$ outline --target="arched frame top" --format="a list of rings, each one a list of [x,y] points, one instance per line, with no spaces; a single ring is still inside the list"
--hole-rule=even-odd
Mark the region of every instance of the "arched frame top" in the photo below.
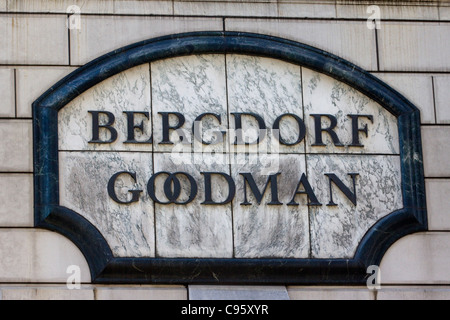
[[[92,283],[183,283],[300,284],[364,284],[368,276],[367,266],[378,265],[387,249],[397,240],[406,235],[427,229],[427,218],[420,129],[420,111],[400,94],[372,75],[351,63],[327,52],[296,42],[264,35],[234,32],[198,32],[167,36],[143,41],[111,52],[81,67],[56,84],[33,103],[35,226],[59,232],[75,243],[85,256],[90,268]],[[391,213],[377,222],[366,234],[360,243],[354,257],[350,259],[224,259],[154,258],[120,258],[114,257],[107,243],[99,231],[84,218],[67,208],[60,206],[59,194],[58,139],[58,111],[79,95],[104,80],[132,67],[166,58],[198,54],[210,54],[214,53],[226,54],[231,53],[262,56],[281,60],[305,67],[330,76],[349,85],[380,104],[398,119],[403,201],[403,209]]]

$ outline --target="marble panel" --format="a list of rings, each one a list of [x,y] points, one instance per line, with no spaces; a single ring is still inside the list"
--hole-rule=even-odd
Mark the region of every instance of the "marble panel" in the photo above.
[[[399,156],[368,156],[346,155],[307,155],[308,180],[315,182],[315,194],[322,206],[310,206],[311,242],[312,258],[351,258],[355,251],[361,239],[373,224],[388,214],[403,207],[401,184],[401,168]],[[356,198],[355,205],[333,181],[331,185],[332,193],[330,193],[330,178],[324,174],[335,174]],[[357,173],[354,186],[350,173]],[[335,202],[335,206],[329,205]]]
[[[101,232],[110,246],[114,255],[120,257],[154,257],[154,209],[153,204],[149,198],[145,196],[146,184],[152,174],[153,162],[151,153],[81,152],[60,152],[59,166],[60,170],[60,205],[73,210],[88,220]],[[113,175],[122,171],[128,171],[136,174],[136,181],[128,174],[119,175],[114,185],[115,194],[120,201],[126,202],[132,200],[132,194],[129,190],[142,190],[139,201],[128,204],[119,204],[110,197],[107,190],[108,184]]]
[[[307,200],[305,196],[297,196],[296,200],[300,205],[287,206],[292,199],[300,180],[302,173],[305,173],[305,160],[304,155],[277,155],[237,154],[232,164],[232,175],[236,183],[236,196],[233,202],[233,215],[235,258],[307,258],[309,254],[309,228]],[[267,191],[263,193],[264,187],[272,174],[281,173],[277,178],[278,199],[281,205],[268,205],[273,199],[272,184],[267,185]],[[240,173],[251,173],[259,191],[263,195],[260,205],[246,181],[244,190],[244,178]],[[250,205],[242,205],[245,201],[245,194]]]
[[[257,145],[233,145],[235,141],[230,139],[232,146],[231,150],[239,152],[256,152],[275,153],[282,152],[295,153],[304,152],[304,142],[302,138],[304,132],[303,121],[302,95],[300,67],[295,65],[278,60],[253,56],[235,55],[227,55],[227,68],[230,121],[230,128],[236,129],[234,113],[255,113],[263,119],[267,130],[259,133],[260,127],[254,116],[241,116],[242,126],[242,140],[252,144],[259,138],[261,142]],[[279,124],[279,131],[272,129],[276,119],[283,114],[293,114],[299,118],[300,126],[292,115],[283,117]],[[278,137],[287,144],[293,144],[288,146],[280,143]]]
[[[180,57],[158,61],[151,64],[152,93],[155,151],[173,152],[182,151],[191,151],[193,146],[195,151],[204,152],[214,151],[221,152],[226,151],[226,137],[217,131],[225,131],[228,125],[225,68],[225,55],[193,55],[185,57]],[[174,144],[160,144],[163,140],[163,116],[160,112],[173,113],[178,112],[184,116],[184,125],[177,130],[170,130],[170,141]],[[205,113],[212,113],[217,116],[206,116],[200,123],[199,134],[205,142],[212,144],[207,145],[200,142],[200,137],[194,138],[192,132],[193,125],[198,116]],[[169,115],[169,126],[174,127],[180,126],[180,116]]]
[[[152,151],[151,143],[133,144],[123,143],[128,139],[127,128],[128,117],[123,111],[148,112],[148,118],[143,114],[135,114],[134,124],[138,125],[143,122],[144,133],[138,129],[134,130],[136,140],[146,142],[152,137],[151,128],[150,73],[148,63],[122,72],[94,86],[79,96],[58,112],[58,123],[59,145],[60,150],[119,150]],[[114,122],[111,126],[117,131],[117,139],[112,143],[91,143],[93,136],[94,115],[88,111],[107,111],[112,113],[114,117]],[[101,141],[108,141],[111,137],[111,130],[104,128],[99,128],[99,137]],[[113,119],[103,114],[99,114],[99,124],[104,125]]]
[[[214,156],[210,154],[186,154],[182,157],[169,153],[154,153],[155,174],[163,171],[172,173],[179,172],[185,172],[192,176],[196,182],[197,190],[197,196],[189,204],[155,204],[156,236],[156,253],[158,257],[220,258],[231,258],[233,253],[232,216],[232,208],[231,203],[220,205],[206,205],[201,203],[205,201],[205,179],[201,172],[222,172],[230,175],[229,165],[223,161],[223,155],[219,154]],[[228,182],[220,176],[214,174],[211,178],[211,192],[212,200],[219,203],[226,201],[229,194]],[[192,187],[187,177],[180,174],[178,178],[182,189],[178,201],[185,202],[190,198]],[[162,175],[155,179],[156,190],[154,195],[162,202],[168,201],[163,192],[163,186],[168,175]]]
[[[306,149],[307,153],[357,153],[399,154],[397,119],[380,105],[358,91],[347,85],[330,77],[306,68],[302,68],[305,115],[305,123],[307,124]],[[322,132],[322,138],[324,146],[313,146],[319,143],[315,134],[315,115],[328,114],[336,118],[336,125],[333,131],[343,146],[336,146],[328,132]],[[353,119],[347,115],[358,115],[358,129],[362,129],[367,126],[367,135],[363,132],[358,130],[359,142],[365,147],[349,146],[353,143],[352,126]],[[328,116],[321,116],[321,128],[332,128],[333,124]]]

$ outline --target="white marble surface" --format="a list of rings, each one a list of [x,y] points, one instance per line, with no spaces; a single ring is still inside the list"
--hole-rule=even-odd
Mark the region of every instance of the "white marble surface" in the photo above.
[[[149,121],[143,116],[136,115],[136,124],[144,121],[145,134],[141,134],[139,130],[135,130],[135,138],[139,141],[145,141],[149,139],[152,133],[150,91],[150,76],[149,65],[145,64],[125,71],[98,84],[79,96],[62,109],[58,115],[58,122],[59,146],[60,150],[123,150],[152,151],[152,144],[123,144],[127,139],[127,117],[122,111],[144,111],[149,113]],[[102,144],[88,142],[92,140],[92,115],[87,111],[108,111],[114,114],[115,118],[114,128],[118,131],[118,138],[114,143]],[[106,129],[100,129],[100,139],[104,141],[108,140],[110,136]],[[106,118],[100,116],[100,122],[104,125]]]
[[[109,196],[107,190],[108,181],[116,173],[122,171],[136,172],[137,180],[136,184],[126,175],[120,176],[116,183],[116,192],[119,199],[130,200],[131,195],[127,190],[146,190],[147,179],[152,175],[152,153],[80,152],[60,152],[60,204],[80,214],[95,226],[102,234],[110,246],[115,256],[122,257],[154,257],[155,253],[154,242],[154,209],[153,202],[142,193],[139,202],[126,205],[116,203]]]
[[[388,214],[403,207],[401,184],[401,171],[400,160],[398,156],[315,155],[307,155],[308,178],[316,184],[315,193],[322,206],[310,206],[311,238],[311,253],[313,258],[352,258],[359,242],[371,226],[377,221]],[[353,192],[353,182],[348,173],[359,173],[356,179],[357,206],[353,205],[343,193],[333,184],[333,200],[338,206],[326,206],[330,202],[329,179],[324,173],[333,173]]]
[[[154,155],[155,167],[155,172],[167,171],[172,173],[181,171],[189,174],[196,180],[198,189],[197,197],[190,203],[186,205],[168,204],[155,204],[156,236],[156,248],[157,256],[162,257],[218,258],[229,258],[233,257],[232,226],[232,210],[231,203],[226,205],[200,205],[205,199],[205,191],[204,180],[200,172],[223,172],[229,174],[229,166],[223,163],[220,156],[213,156],[206,154],[193,159],[188,155],[182,162],[167,153],[159,153]],[[212,177],[212,199],[218,202],[226,200],[228,196],[228,185],[221,177]],[[181,183],[182,192],[178,201],[184,201],[189,198],[190,188],[188,180],[180,174],[179,178]],[[166,201],[161,188],[167,176],[162,176],[156,180],[157,191],[156,196],[162,201]]]
[[[292,146],[286,146],[279,143],[275,136],[276,132],[271,130],[275,119],[282,114],[294,114],[303,119],[302,98],[300,67],[278,60],[253,56],[235,55],[227,55],[227,65],[229,108],[229,113],[256,113],[263,118],[268,130],[266,138],[257,146],[253,145],[249,146],[232,146],[231,150],[239,152],[260,152],[273,153],[280,152],[299,153],[304,152],[304,141]],[[299,131],[297,123],[290,117],[286,117],[281,122],[279,135],[289,143],[293,143],[297,141]],[[259,129],[257,121],[251,116],[242,116],[243,140],[253,142],[257,136],[251,133]],[[234,117],[230,115],[230,128],[235,128]]]
[[[306,149],[307,153],[364,153],[399,154],[398,135],[398,129],[395,117],[378,104],[351,87],[330,77],[306,68],[302,68],[305,117],[308,129],[307,136]],[[315,142],[314,119],[310,114],[330,114],[337,118],[337,125],[335,131],[344,147],[336,147],[329,136],[326,132],[322,133],[323,141],[327,146],[312,146]],[[363,128],[367,124],[368,132],[368,138],[361,131],[359,134],[360,143],[365,147],[349,147],[348,145],[352,143],[352,121],[348,114],[373,115],[373,123],[369,120],[365,118],[359,118],[359,128]],[[322,127],[327,128],[330,124],[325,116],[322,120]]]
[[[221,127],[217,119],[211,118],[207,121],[202,121],[205,134],[205,141],[213,141],[209,134],[217,127],[224,131],[228,125],[225,68],[225,55],[194,55],[192,56],[175,58],[158,61],[151,64],[152,93],[155,151],[184,151],[192,149],[192,143],[184,144],[180,142],[180,134],[171,129],[171,141],[175,144],[171,145],[158,144],[162,141],[162,117],[158,112],[178,112],[184,114],[185,120],[182,132],[189,141],[194,141],[194,146],[198,149],[203,148],[207,151],[225,151],[226,142],[207,146],[192,138],[192,128],[195,118],[204,113],[213,113],[221,116]],[[177,118],[172,116],[170,120],[170,126],[177,126]]]
[[[295,190],[302,174],[305,170],[304,155],[269,155],[259,156],[255,154],[245,155],[238,154],[232,166],[232,174],[237,186],[236,198],[233,203],[233,213],[235,256],[239,258],[272,258],[276,257],[297,258],[307,258],[309,253],[309,232],[308,209],[306,205],[306,197],[297,196],[296,201],[301,204],[297,206],[287,206],[286,204],[291,201]],[[282,172],[278,177],[278,199],[284,205],[267,205],[272,199],[271,189],[269,185],[259,206],[248,184],[247,191],[248,200],[252,205],[241,205],[244,201],[244,178],[238,174],[243,172],[251,173],[260,191],[263,191],[270,175],[278,172]]]

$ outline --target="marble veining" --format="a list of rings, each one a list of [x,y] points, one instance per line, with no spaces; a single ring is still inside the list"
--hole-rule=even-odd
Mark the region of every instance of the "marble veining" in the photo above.
[[[308,129],[306,139],[306,153],[346,153],[399,154],[399,142],[397,122],[395,117],[380,105],[351,87],[330,77],[306,68],[302,68],[305,117]],[[326,146],[311,146],[316,142],[315,131],[315,121],[311,114],[329,114],[337,118],[335,131],[343,147],[335,146],[328,133],[322,132],[323,141]],[[367,125],[368,136],[359,131],[359,138],[364,147],[347,146],[352,143],[352,121],[348,114],[373,115],[373,124],[368,118],[360,118],[358,128],[362,128]],[[328,118],[322,117],[322,128],[328,128],[331,124]]]
[[[180,112],[185,118],[185,123],[180,132],[173,131],[171,140],[175,145],[155,144],[155,150],[169,152],[174,150],[179,151],[191,150],[193,145],[197,150],[204,148],[207,152],[215,151],[220,152],[226,151],[226,142],[224,138],[221,142],[213,139],[215,131],[222,131],[226,129],[228,123],[226,90],[225,61],[224,55],[194,55],[190,56],[168,59],[155,62],[151,64],[153,114],[154,130],[155,134],[154,141],[158,142],[162,141],[162,129],[160,112]],[[192,128],[195,118],[204,113],[213,113],[220,116],[221,126],[215,117],[210,117],[202,121],[202,133],[205,141],[215,143],[208,146],[202,144],[192,137]],[[170,119],[172,126],[176,126],[179,120],[173,115]],[[180,135],[184,135],[185,144],[180,141]]]
[[[75,211],[93,224],[102,234],[110,246],[114,255],[118,257],[155,257],[154,238],[154,210],[153,204],[148,197],[142,196],[139,202],[125,205],[114,202],[109,196],[107,190],[108,181],[116,172],[125,171],[136,173],[137,179],[136,183],[126,175],[121,176],[116,183],[115,190],[119,199],[130,200],[130,190],[145,190],[146,182],[152,173],[152,157],[151,153],[81,152],[60,152],[60,204]]]
[[[302,174],[305,170],[305,159],[303,155],[265,155],[261,156],[254,154],[245,155],[238,154],[232,166],[232,174],[237,186],[237,195],[233,202],[233,213],[235,256],[239,258],[271,258],[276,257],[299,258],[307,258],[309,253],[309,230],[308,211],[305,197],[296,197],[299,206],[287,206],[286,204],[291,201],[295,190]],[[279,201],[284,205],[266,205],[272,198],[270,186],[269,185],[259,206],[255,197],[247,184],[247,194],[250,205],[241,205],[244,201],[244,180],[240,173],[250,172],[260,191],[263,191],[270,175],[281,172],[277,179]]]
[[[130,69],[116,75],[96,85],[79,96],[59,111],[58,118],[59,150],[105,150],[124,151],[128,150],[147,151],[152,151],[152,144],[127,144],[122,142],[127,141],[127,118],[123,111],[131,111],[148,112],[149,120],[143,115],[136,115],[135,123],[144,122],[144,134],[139,130],[135,130],[135,138],[139,141],[148,141],[152,135],[150,88],[150,73],[148,63]],[[93,137],[92,128],[93,124],[92,115],[87,111],[109,111],[114,115],[115,119],[113,126],[117,132],[118,136],[116,142],[103,144],[97,143],[89,143]],[[107,129],[99,129],[100,139],[106,142],[111,136]],[[108,119],[105,115],[100,115],[99,121],[101,125],[107,123]]]
[[[155,172],[165,171],[170,172],[185,172],[191,175],[197,182],[198,192],[195,200],[186,205],[168,204],[155,204],[156,234],[156,248],[157,256],[162,257],[216,258],[229,258],[233,257],[232,230],[232,211],[231,204],[221,205],[200,205],[205,199],[205,190],[204,179],[200,172],[221,172],[230,174],[229,165],[223,163],[220,155],[214,156],[206,154],[194,159],[188,153],[185,159],[181,160],[178,156],[174,157],[169,153],[154,154],[155,164]],[[212,199],[217,202],[223,202],[228,196],[228,184],[223,178],[214,176],[212,180]],[[188,180],[180,174],[179,178],[182,186],[182,192],[179,198],[180,203],[189,199],[191,187]],[[160,186],[157,197],[166,202],[161,187],[166,178],[162,175],[161,180],[156,180],[155,184]]]
[[[314,181],[316,196],[323,206],[310,206],[311,244],[312,258],[351,258],[363,236],[374,223],[388,214],[403,207],[403,202],[401,186],[401,168],[399,156],[316,155],[307,155],[308,176],[310,181]],[[357,202],[356,206],[332,183],[333,200],[338,206],[327,206],[330,202],[330,195],[329,180],[324,173],[334,173],[353,192],[353,184],[349,173],[358,173],[355,184],[356,188]]]
[[[268,130],[266,137],[259,146],[233,146],[233,150],[240,152],[258,152],[275,153],[279,152],[298,153],[304,152],[304,142],[302,141],[292,146],[287,146],[280,144],[274,135],[278,134],[289,143],[295,143],[299,136],[299,127],[293,117],[286,117],[281,121],[279,133],[271,130],[277,117],[284,114],[294,114],[303,120],[301,80],[300,67],[278,60],[253,56],[235,55],[227,55],[227,66],[229,109],[230,113],[238,112],[255,113],[262,117]],[[249,115],[241,119],[244,132],[243,138],[250,142],[256,141],[257,135],[252,132],[259,129],[257,121]],[[234,119],[230,114],[230,128],[235,128]]]

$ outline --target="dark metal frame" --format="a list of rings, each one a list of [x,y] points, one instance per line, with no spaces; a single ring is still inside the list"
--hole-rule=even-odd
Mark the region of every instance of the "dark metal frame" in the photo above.
[[[327,52],[296,42],[264,35],[234,32],[198,32],[167,36],[140,42],[109,53],[81,67],[60,81],[33,103],[35,226],[59,232],[78,246],[88,262],[93,283],[169,283],[190,284],[194,283],[285,284],[333,284],[364,285],[368,275],[366,271],[369,265],[379,265],[386,250],[398,239],[414,232],[428,230],[421,142],[419,110],[404,97],[375,77],[351,63]],[[266,259],[120,258],[114,257],[106,241],[97,229],[84,218],[70,209],[60,206],[59,199],[58,142],[58,111],[76,97],[88,89],[111,76],[135,66],[165,58],[205,53],[233,53],[271,57],[306,67],[328,75],[353,87],[374,100],[398,118],[403,200],[403,209],[391,213],[377,222],[366,234],[360,243],[353,258],[349,259]]]

